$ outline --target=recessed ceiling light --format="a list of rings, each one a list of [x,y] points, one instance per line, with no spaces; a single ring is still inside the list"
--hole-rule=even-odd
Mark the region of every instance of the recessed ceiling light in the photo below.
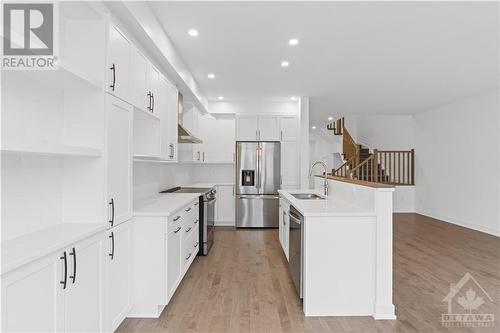
[[[224,100],[224,97],[223,96],[218,96],[218,100],[222,100],[220,101]]]
[[[314,131],[317,127],[316,126],[312,126],[312,128]]]
[[[189,31],[188,29],[188,33],[191,37],[195,37],[199,35],[199,32],[198,31],[194,29],[190,29]]]
[[[333,117],[328,117],[328,120],[331,121],[333,120]]]
[[[292,96],[291,98],[290,96],[290,100],[295,101],[297,100],[297,97],[296,96]]]
[[[290,44],[288,45],[294,46],[298,44],[299,43],[298,39],[294,38],[290,39],[288,43]]]
[[[285,60],[286,61],[282,61],[281,63],[281,67],[288,67],[289,66],[289,62]]]
[[[215,74],[211,73],[210,73],[206,76],[210,79],[214,79],[215,78]]]

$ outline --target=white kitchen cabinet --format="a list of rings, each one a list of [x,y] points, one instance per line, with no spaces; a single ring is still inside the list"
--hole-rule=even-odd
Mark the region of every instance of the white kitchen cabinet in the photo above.
[[[1,286],[2,294],[2,332],[60,332],[64,330],[64,291],[60,283],[63,275],[63,263],[59,256],[62,256],[62,251],[56,255],[50,255],[29,264],[21,268],[2,276],[2,282]]]
[[[236,136],[238,141],[280,141],[280,116],[267,116],[245,115],[237,116],[236,123]]]
[[[181,255],[182,257],[181,238],[182,228],[180,225],[168,233],[167,238],[167,252],[168,256],[167,267],[167,286],[168,298],[170,299],[175,292],[181,278],[182,266]]]
[[[200,144],[196,144],[195,148],[199,153],[200,157],[198,162],[203,163],[216,162],[218,153],[215,151],[218,149],[216,127],[217,122],[214,116],[208,115],[204,115],[199,118],[199,133],[200,139],[204,142]]]
[[[108,49],[107,56],[108,78],[106,87],[108,92],[124,100],[130,100],[130,64],[131,44],[123,34],[115,27],[111,26],[109,29]]]
[[[258,137],[260,141],[280,141],[280,118],[277,116],[259,116],[258,123],[259,121],[259,135]]]
[[[105,232],[105,241],[108,245],[105,249],[103,257],[106,271],[106,279],[104,287],[104,293],[106,296],[105,306],[106,310],[106,324],[105,328],[110,332],[115,331],[131,309],[132,267],[132,234],[133,222],[129,220]]]
[[[67,258],[68,276],[67,287],[64,294],[65,297],[64,302],[65,306],[64,331],[69,332],[98,332],[103,331],[103,299],[102,295],[103,267],[102,263],[103,241],[101,234],[95,236],[82,241],[67,250]]]
[[[215,160],[220,163],[234,163],[235,159],[235,120],[234,116],[218,116],[216,119],[216,128],[213,134],[215,137],[214,144],[211,150]]]
[[[147,75],[148,61],[144,55],[138,50],[134,48],[131,48],[131,55],[130,78],[130,93],[131,101],[136,107],[149,112],[151,105],[151,100],[150,93],[147,88]]]
[[[172,84],[165,79],[163,79],[163,82],[166,82],[166,91],[161,93],[162,98],[166,98],[165,99],[166,108],[168,117],[166,117],[166,122],[162,127],[166,132],[164,139],[167,141],[162,142],[168,151],[166,151],[167,155],[166,154],[167,159],[173,162],[178,162],[178,106],[179,94],[177,88]]]
[[[70,246],[20,267],[2,276],[2,332],[98,332],[103,331],[103,312],[102,285],[103,277],[102,254],[103,247],[102,234],[98,233]]]
[[[132,116],[133,110],[132,106],[122,101],[111,96],[108,96],[106,109],[107,117],[107,143],[106,147],[107,165],[107,192],[109,221],[111,225],[116,225],[130,219],[132,215],[132,199],[131,195],[132,177]]]
[[[217,185],[216,191],[216,218],[215,225],[220,226],[235,226],[235,204],[234,189],[234,185]]]
[[[279,210],[279,239],[284,253],[287,260],[289,259],[289,214],[288,216],[290,206],[289,202],[280,197]]]
[[[156,114],[158,113],[157,100],[162,98],[161,85],[161,75],[158,69],[151,64],[153,63],[147,62],[147,68],[146,75],[147,93],[151,93],[151,102],[150,106],[149,111]]]
[[[290,141],[288,142],[281,142],[281,187],[284,188],[290,189],[298,187],[299,183],[299,160],[298,141]]]
[[[281,124],[280,139],[282,142],[285,141],[298,141],[299,139],[299,135],[298,118],[295,116],[284,116],[282,117],[281,118]]]
[[[254,141],[258,140],[259,122],[259,117],[252,115],[239,115],[236,119],[236,136],[238,141]]]

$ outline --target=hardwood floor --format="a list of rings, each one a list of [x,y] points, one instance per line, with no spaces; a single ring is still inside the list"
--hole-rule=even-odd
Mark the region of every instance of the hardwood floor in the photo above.
[[[456,226],[415,214],[394,214],[394,301],[398,319],[394,321],[377,321],[369,317],[304,317],[301,306],[288,273],[287,264],[279,243],[277,230],[255,230],[222,228],[216,229],[216,242],[209,256],[196,259],[173,298],[159,319],[126,319],[117,332],[374,332],[498,332],[500,328],[500,238]],[[471,273],[493,300],[481,306],[481,312],[495,314],[495,328],[446,328],[441,325],[441,314],[447,312],[447,304],[442,301],[449,291],[450,282],[457,283],[467,271]]]

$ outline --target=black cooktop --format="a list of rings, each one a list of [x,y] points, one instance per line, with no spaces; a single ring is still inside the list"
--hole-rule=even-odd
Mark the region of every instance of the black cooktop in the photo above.
[[[212,189],[213,188],[209,188],[189,187],[175,187],[159,192],[160,193],[201,193],[205,194],[211,191]]]

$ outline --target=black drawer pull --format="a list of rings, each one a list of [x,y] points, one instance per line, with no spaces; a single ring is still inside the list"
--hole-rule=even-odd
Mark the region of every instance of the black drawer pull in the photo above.
[[[76,251],[74,247],[73,246],[71,253],[70,251],[70,256],[73,256],[73,275],[70,276],[71,280],[72,278],[72,282],[74,285],[76,278],[76,269],[77,271],[76,264]]]
[[[181,216],[176,216],[173,220],[174,222],[180,219]]]
[[[199,243],[200,242],[196,242],[194,246],[194,248],[197,248]]]
[[[111,240],[111,253],[107,255],[109,255],[112,261],[114,259],[115,245],[114,238],[114,234],[112,231],[111,234],[109,237]]]
[[[191,257],[192,253],[188,253],[190,254],[184,259],[187,260]]]
[[[197,218],[194,222],[194,224],[197,224],[199,221]]]
[[[109,69],[113,71],[113,82],[110,86],[110,89],[111,87],[113,92],[115,90],[116,76],[116,68],[115,64],[111,64],[113,65]]]
[[[181,229],[181,227],[178,227],[174,232],[174,233],[178,233]]]
[[[193,228],[189,227],[190,228],[186,229],[186,232],[188,232]]]
[[[187,212],[191,211],[192,208],[190,207],[186,209],[185,208],[185,212]]]
[[[59,281],[61,282],[59,283],[63,285],[63,289],[66,289],[67,281],[67,260],[66,251],[64,251],[63,254],[64,255],[60,257],[61,261],[62,259],[64,263],[64,277],[63,281]]]

